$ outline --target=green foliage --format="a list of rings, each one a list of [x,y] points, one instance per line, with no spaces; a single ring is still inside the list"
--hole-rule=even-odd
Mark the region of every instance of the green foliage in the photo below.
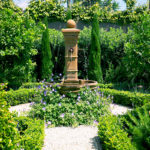
[[[125,74],[120,74],[120,71],[122,67],[121,64],[122,58],[124,55],[124,45],[127,41],[127,36],[128,34],[123,32],[123,31],[121,28],[119,29],[110,28],[109,32],[102,29],[100,32],[101,32],[100,37],[101,41],[102,61],[102,68],[105,79],[105,82],[112,82],[123,81],[124,75]]]
[[[42,147],[44,143],[44,121],[40,120],[33,119],[26,117],[18,117],[14,118],[17,123],[18,121],[17,127],[20,134],[20,139],[21,139],[19,143],[21,149],[30,150],[32,149],[37,150],[42,150]]]
[[[103,81],[103,77],[101,67],[101,56],[100,41],[100,37],[99,24],[98,20],[97,15],[94,15],[94,18],[92,24],[91,40],[91,47],[89,53],[89,57],[88,72],[88,78],[91,80],[95,80],[99,82],[102,82]]]
[[[63,73],[64,69],[65,61],[65,57],[64,59],[65,53],[64,38],[62,32],[58,31],[54,29],[49,29],[50,44],[51,46],[53,56],[52,60],[53,58],[54,70],[53,68],[55,74],[56,73]]]
[[[67,9],[66,18],[66,20],[72,19],[72,17],[71,10],[69,9]]]
[[[132,10],[134,7],[137,1],[138,0],[124,0],[126,1],[126,5],[127,9]]]
[[[29,18],[27,14],[23,15],[23,14],[20,15],[9,9],[3,9],[0,13],[0,30],[1,28],[0,37],[0,82],[8,82],[10,86],[11,85],[19,85],[23,82],[31,81],[33,77],[33,73],[35,65],[36,65],[34,61],[33,63],[32,57],[37,54],[37,51],[34,46],[34,43],[39,37],[40,28],[38,28],[33,20]]]
[[[133,32],[131,35],[130,41],[125,44],[125,56],[123,59],[123,65],[125,66],[128,76],[127,76],[129,81],[136,82],[141,80],[146,82],[149,83],[150,83],[149,78],[150,80],[150,50],[149,52],[150,46],[150,29],[149,31],[150,25],[150,15],[145,12],[143,16],[142,14],[140,20],[132,25]]]
[[[28,12],[29,10],[30,15],[36,20],[41,20],[45,17],[48,17],[50,21],[51,20],[65,20],[66,17],[65,12],[65,8],[62,6],[61,6],[59,2],[56,3],[52,0],[40,1],[42,0],[31,0],[29,5],[27,9]]]
[[[137,108],[137,109],[133,111],[135,112],[129,112],[126,116],[127,120],[126,118],[125,122],[127,126],[128,127],[126,127],[129,134],[131,135],[132,139],[133,142],[137,149],[138,150],[145,150],[150,149],[150,118],[149,113],[146,108],[147,107],[143,107],[141,110],[141,108]]]
[[[36,90],[34,89],[20,89],[15,91],[13,90],[7,91],[4,97],[3,97],[5,101],[7,101],[8,104],[12,106],[20,104],[23,104],[34,101],[34,99],[36,96]]]
[[[26,82],[28,83],[23,83],[21,87],[20,86],[21,90],[23,88],[36,88],[43,85],[43,83],[39,82]]]
[[[110,2],[110,0],[106,1],[101,1],[101,3],[99,4],[97,3],[90,6],[84,6],[79,2],[74,3],[71,7],[72,19],[76,20],[89,21],[89,23],[92,19],[94,14],[95,7],[98,11],[98,15],[99,21],[105,22],[118,23],[123,24],[127,24],[133,22],[135,22],[139,17],[141,13],[146,10],[146,7],[138,7],[132,10],[132,12],[129,8],[129,10],[121,11],[116,11],[117,7],[118,7],[117,3],[114,2],[112,5]],[[67,10],[65,10],[64,6],[60,5],[60,3],[59,2],[55,2],[51,0],[44,1],[38,0],[32,0],[30,3],[28,8],[26,9],[30,11],[31,16],[37,20],[41,20],[42,19],[46,16],[51,20],[55,20],[64,21],[66,22]],[[131,4],[128,6],[132,6],[132,3],[132,2],[136,0],[130,0],[131,2]]]
[[[109,113],[108,106],[109,108],[110,98],[107,99],[99,95],[101,94],[96,91],[98,90],[92,91],[89,89],[84,89],[77,94],[79,95],[72,95],[72,94],[68,97],[65,95],[60,95],[55,88],[51,87],[44,86],[38,89],[38,91],[41,97],[39,97],[39,101],[34,104],[31,110],[29,115],[32,117],[40,118],[41,119],[45,119],[47,123],[51,126],[75,126],[83,124],[91,124],[96,123],[97,120],[98,122],[98,117],[105,114]]]
[[[122,127],[122,123],[116,116],[110,115],[104,115],[106,116],[101,116],[99,120],[98,130],[98,134],[102,143],[103,149],[106,150],[132,150],[136,149],[132,146],[131,140],[128,136],[128,133],[123,130]]]
[[[6,102],[3,97],[5,97],[6,93],[3,89],[5,85],[2,85],[1,83],[0,88],[1,86],[0,93],[0,149],[5,150],[10,150],[17,149],[17,144],[19,141],[19,136],[18,132],[16,128],[17,124],[14,120],[11,113],[9,112],[8,108],[9,108]]]
[[[114,86],[114,84],[110,83],[109,84],[105,84],[99,83],[98,86],[103,89],[103,88],[107,88],[112,89]]]
[[[48,23],[47,18],[44,18],[44,22],[46,27],[45,31],[43,33],[42,37],[41,52],[41,79],[44,79],[49,80],[51,76],[53,67],[52,56],[50,45],[49,40],[49,34]]]
[[[0,10],[1,10],[6,8],[11,9],[17,12],[21,13],[21,9],[17,6],[14,4],[13,0],[0,0]]]
[[[142,106],[147,103],[150,102],[150,94],[146,94],[135,92],[123,91],[119,91],[114,89],[110,89],[102,88],[99,90],[105,94],[103,95],[109,96],[107,95],[112,95],[114,98],[114,102],[118,104],[121,104],[125,106],[138,107]]]

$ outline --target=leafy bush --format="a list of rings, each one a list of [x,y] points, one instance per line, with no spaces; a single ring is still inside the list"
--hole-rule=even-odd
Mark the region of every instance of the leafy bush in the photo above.
[[[150,118],[149,113],[150,107],[150,103],[140,108],[134,109],[133,111],[129,112],[125,115],[123,117],[125,122],[125,126],[127,131],[130,135],[132,138],[132,140],[137,149],[138,150],[145,150],[150,149]]]
[[[132,150],[136,149],[132,146],[131,140],[128,136],[128,133],[123,130],[122,127],[122,123],[116,116],[110,115],[104,115],[106,116],[101,116],[99,120],[98,130],[98,134],[102,143],[103,149],[106,150]]]
[[[107,95],[111,95],[115,98],[113,99],[115,103],[120,104],[127,106],[136,107],[142,106],[147,103],[150,102],[150,94],[145,94],[136,92],[122,91],[114,90],[116,89],[110,89],[102,88],[99,90],[105,94],[103,95],[109,96]]]
[[[34,101],[34,100],[36,96],[36,90],[34,89],[21,89],[14,91],[15,90],[11,90],[7,92],[6,93],[3,98],[7,101],[8,104],[12,106],[20,104],[22,104]]]
[[[17,126],[17,122],[15,122],[11,113],[9,112],[7,103],[6,102],[3,97],[4,97],[6,93],[3,89],[5,85],[0,85],[0,149],[4,150],[8,150],[17,149],[17,144],[19,141],[19,134],[16,127]]]
[[[20,134],[20,139],[21,139],[19,143],[19,145],[21,149],[29,150],[33,149],[38,150],[42,150],[42,147],[44,143],[44,121],[40,120],[33,119],[26,117],[17,117],[16,116],[15,121],[18,122],[17,127]]]
[[[128,80],[129,81],[136,82],[141,80],[145,82],[150,83],[149,78],[150,80],[150,55],[149,51],[150,47],[150,29],[149,31],[150,25],[150,14],[149,14],[145,12],[140,18],[139,21],[138,21],[132,25],[132,31],[133,29],[130,39],[130,41],[125,44],[125,57],[123,58],[123,62],[126,69]]]
[[[9,9],[4,9],[0,11],[0,30],[1,28],[0,37],[0,71],[1,69],[0,76],[0,82],[6,82],[13,86],[14,85],[21,85],[22,82],[32,81],[34,76],[33,75],[34,68],[36,64],[35,63],[31,58],[37,54],[37,50],[35,48],[34,43],[39,37],[40,31],[41,31],[39,27],[37,27],[35,21],[29,18],[30,17],[26,14],[18,14],[13,11]]]
[[[47,1],[35,0],[31,0],[29,5],[27,9],[28,12],[29,10],[29,12],[34,19],[39,20],[43,19],[44,17],[48,17],[49,19],[56,20],[65,20],[66,16],[67,15],[63,12],[65,12],[65,8],[58,3],[59,2],[55,3],[53,0],[51,1]]]
[[[38,99],[40,100],[34,104],[33,103],[33,107],[30,112],[29,116],[38,118],[43,119],[47,121],[49,125],[54,126],[58,126],[62,125],[67,126],[76,126],[80,124],[92,124],[98,120],[99,115],[103,115],[109,113],[108,109],[110,100],[110,98],[107,99],[99,95],[101,94],[96,91],[98,90],[92,91],[89,89],[83,89],[85,90],[79,92],[78,95],[72,95],[72,94],[68,97],[65,95],[60,95],[58,91],[52,87],[42,86],[44,87],[38,88],[38,93],[42,96]]]

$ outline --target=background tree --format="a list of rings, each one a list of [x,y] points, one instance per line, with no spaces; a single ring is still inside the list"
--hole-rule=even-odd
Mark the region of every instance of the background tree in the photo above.
[[[33,60],[32,58],[37,54],[37,50],[35,47],[34,43],[39,37],[40,28],[37,27],[35,21],[30,18],[28,18],[23,14],[19,14],[15,12],[11,9],[4,8],[3,10],[0,10],[0,39],[0,82],[6,82],[10,84],[8,85],[15,86],[15,87],[20,85],[24,82],[34,81],[33,80],[33,74],[34,68],[36,64]]]
[[[110,0],[74,0],[74,4],[76,2],[81,2],[83,6],[91,6],[97,2],[100,4],[100,7],[104,8],[109,6],[113,7],[111,8],[116,11],[119,7],[119,5],[116,1]]]
[[[126,8],[130,10],[134,7],[137,1],[135,0],[123,0],[126,4]]]
[[[49,35],[48,22],[47,17],[44,18],[44,23],[46,27],[45,31],[43,33],[42,37],[41,52],[41,79],[46,79],[46,80],[50,79],[52,72],[53,67],[52,56],[50,45]]]
[[[95,80],[99,82],[102,82],[103,80],[102,72],[101,67],[101,56],[100,39],[100,32],[98,18],[97,14],[95,14],[93,18],[92,26],[91,39],[91,47],[89,53],[89,57],[88,74],[88,78],[91,80]]]
[[[142,15],[138,22],[134,23],[132,26],[133,31],[130,30],[131,34],[130,35],[130,41],[125,44],[125,56],[123,60],[126,71],[128,75],[128,80],[134,82],[138,82],[143,81],[147,83],[150,83],[150,61],[150,21],[150,14],[149,14],[145,12],[144,15]]]

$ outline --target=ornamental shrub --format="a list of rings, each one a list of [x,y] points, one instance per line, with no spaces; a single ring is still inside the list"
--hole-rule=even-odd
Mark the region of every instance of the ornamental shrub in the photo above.
[[[24,104],[30,102],[32,102],[37,98],[37,94],[35,89],[21,89],[14,91],[15,90],[11,90],[7,92],[6,93],[3,98],[4,98],[7,103],[12,106],[18,105],[20,104]]]
[[[113,101],[118,104],[121,104],[125,106],[138,107],[142,106],[147,103],[150,102],[150,94],[145,94],[137,92],[123,91],[116,90],[114,89],[100,88],[100,91],[104,93],[105,96],[112,95],[114,97]]]
[[[99,82],[102,82],[103,81],[103,77],[101,67],[101,55],[100,40],[100,36],[99,25],[97,15],[94,15],[93,21],[92,24],[91,41],[91,47],[89,52],[89,56],[87,57],[89,57],[88,72],[88,78],[91,80],[95,80]]]
[[[100,115],[104,115],[108,113],[109,113],[110,96],[109,98],[102,97],[101,93],[98,93],[98,89],[95,89],[95,91],[91,91],[90,89],[84,89],[77,94],[79,95],[74,95],[72,94],[67,96],[65,95],[60,95],[56,88],[52,87],[50,87],[43,85],[45,86],[41,86],[38,90],[38,92],[40,96],[39,101],[33,104],[32,108],[30,112],[29,116],[32,117],[43,119],[45,119],[47,123],[51,126],[75,126],[83,124],[92,124],[97,122]],[[59,86],[58,89],[59,91]]]
[[[48,22],[47,18],[44,18],[44,22],[46,27],[45,31],[43,33],[42,37],[41,52],[41,70],[40,68],[41,72],[40,72],[41,74],[41,79],[45,79],[47,80],[51,78],[52,71],[53,67],[52,56],[49,39],[49,35]]]
[[[4,9],[0,11],[0,41],[0,82],[7,82],[9,85],[14,86],[12,85],[18,86],[22,84],[22,82],[32,81],[34,76],[33,77],[34,69],[36,64],[33,60],[32,58],[37,54],[37,49],[36,51],[34,43],[39,37],[39,35],[41,30],[37,27],[35,22],[31,19],[30,19],[26,13],[25,15],[16,13],[12,10],[8,9]]]
[[[3,97],[4,97],[6,93],[3,89],[5,85],[0,84],[0,149],[3,150],[11,150],[16,149],[18,148],[17,143],[19,143],[19,134],[16,127],[17,127],[17,122],[15,122],[12,115],[9,111],[8,109],[9,107]]]
[[[128,137],[128,133],[127,132],[123,130],[123,125],[120,119],[115,116],[111,115],[104,115],[106,116],[101,116],[99,120],[98,130],[98,134],[100,138],[102,144],[102,148],[105,150],[136,150],[134,146],[133,146],[131,142],[131,138]]]
[[[14,118],[15,120],[18,124],[17,123],[17,128],[20,134],[20,139],[21,139],[19,143],[20,148],[26,150],[42,150],[42,149],[44,142],[44,121],[40,120],[38,120],[22,116],[20,117],[16,117]]]

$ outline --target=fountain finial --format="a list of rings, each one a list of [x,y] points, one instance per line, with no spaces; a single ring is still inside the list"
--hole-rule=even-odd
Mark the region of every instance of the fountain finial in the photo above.
[[[76,24],[74,20],[70,19],[67,21],[67,28],[76,28]]]

